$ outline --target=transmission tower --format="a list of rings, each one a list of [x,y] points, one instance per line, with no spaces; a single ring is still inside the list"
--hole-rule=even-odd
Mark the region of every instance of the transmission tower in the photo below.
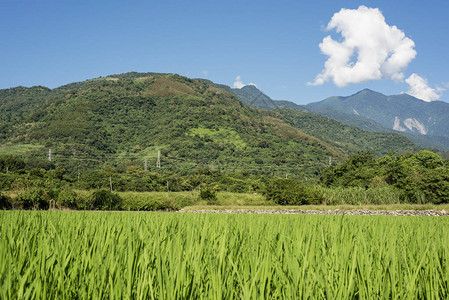
[[[160,150],[158,150],[157,166],[157,168],[161,168],[160,155]]]

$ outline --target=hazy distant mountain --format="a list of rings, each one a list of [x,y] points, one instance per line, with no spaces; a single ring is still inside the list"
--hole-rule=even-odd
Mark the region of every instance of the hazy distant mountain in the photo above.
[[[233,93],[244,103],[251,106],[268,109],[275,109],[279,106],[268,96],[261,91],[254,85],[247,85],[240,89],[232,89]]]
[[[332,108],[316,108],[318,109],[307,108],[307,112],[308,111],[333,119],[337,120],[345,124],[358,127],[364,130],[372,132],[394,132],[393,130],[385,127],[373,120],[359,115],[353,114],[348,114]]]
[[[232,89],[232,92],[244,103],[251,106],[272,110],[273,109],[281,108],[301,110],[307,110],[302,106],[294,103],[290,101],[282,100],[274,100],[272,99],[261,91],[254,85],[247,85],[240,89]]]
[[[394,132],[402,134],[418,145],[443,150],[449,150],[449,104],[439,101],[428,103],[406,94],[388,96],[366,89],[348,97],[330,97],[322,101],[302,106],[289,101],[273,100],[252,84],[239,89],[231,89],[229,86],[216,86],[235,94],[243,103],[257,107],[271,110],[281,108],[285,108],[311,112],[332,119],[339,121],[347,125],[355,126],[367,131],[385,133]]]
[[[366,89],[347,97],[331,97],[319,102],[308,104],[306,107],[312,110],[323,109],[330,109],[342,112],[346,114],[360,116],[372,120],[385,127],[400,132],[423,135],[440,136],[449,137],[449,104],[441,101],[425,102],[407,94],[388,96]]]
[[[303,106],[290,101],[284,100],[274,100],[260,90],[254,85],[247,85],[241,88],[232,88],[226,85],[218,84],[206,79],[197,79],[215,87],[219,88],[236,96],[245,104],[255,107],[272,110],[280,108],[301,110],[306,111],[308,110]]]

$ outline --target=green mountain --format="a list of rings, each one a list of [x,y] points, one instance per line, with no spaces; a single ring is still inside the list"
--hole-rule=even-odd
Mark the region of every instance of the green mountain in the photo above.
[[[406,138],[395,134],[369,133],[350,126],[309,113],[290,110],[271,111],[258,109],[244,104],[227,89],[222,86],[203,80],[191,79],[174,74],[141,73],[131,72],[69,84],[52,90],[44,87],[18,88],[0,90],[0,154],[20,154],[25,156],[46,158],[50,148],[52,152],[52,162],[71,169],[82,167],[91,168],[106,165],[119,166],[147,162],[150,169],[154,170],[159,150],[161,164],[164,169],[180,172],[187,172],[203,167],[258,173],[284,173],[313,175],[326,166],[330,155],[336,161],[342,160],[352,153],[362,150],[372,150],[379,154],[395,151],[402,152],[420,150]]]

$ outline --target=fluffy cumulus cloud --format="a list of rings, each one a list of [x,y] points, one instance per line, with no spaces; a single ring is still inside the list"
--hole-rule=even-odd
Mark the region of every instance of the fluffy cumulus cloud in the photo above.
[[[403,72],[416,55],[414,42],[395,26],[391,26],[386,23],[383,15],[379,9],[361,6],[357,9],[342,9],[334,14],[326,30],[334,30],[342,36],[340,41],[334,40],[330,35],[324,38],[319,46],[323,54],[329,56],[322,71],[310,85],[320,85],[327,81],[331,80],[339,87],[343,87],[351,83],[358,83],[371,80],[389,79],[400,81],[404,79]]]
[[[444,91],[444,88],[431,88],[428,84],[426,79],[422,77],[415,73],[414,73],[404,81],[409,85],[409,89],[406,93],[424,101],[429,102],[437,100],[440,98],[440,93]]]
[[[241,89],[242,88],[247,85],[252,85],[257,87],[256,84],[252,83],[246,84],[243,83],[241,79],[241,76],[237,76],[235,79],[234,83],[233,84],[233,88]]]

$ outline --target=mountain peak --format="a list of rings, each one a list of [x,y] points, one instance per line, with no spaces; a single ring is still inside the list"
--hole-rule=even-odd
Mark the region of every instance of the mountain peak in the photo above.
[[[353,96],[356,95],[360,95],[358,94],[362,95],[373,94],[377,94],[384,95],[380,93],[369,89],[367,88],[364,89],[354,94]]]
[[[252,84],[247,84],[249,85],[246,85],[239,89],[244,90],[251,90],[256,91],[254,90],[260,91],[256,86]]]

